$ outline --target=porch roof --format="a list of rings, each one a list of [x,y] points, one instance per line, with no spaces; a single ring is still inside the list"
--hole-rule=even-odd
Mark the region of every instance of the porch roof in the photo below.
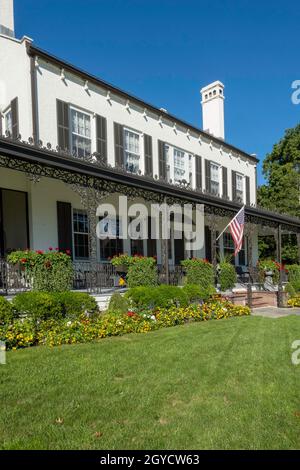
[[[76,158],[59,150],[52,150],[50,146],[35,145],[32,141],[30,143],[1,136],[0,141],[0,166],[28,173],[60,179],[60,171],[72,175],[83,175],[90,184],[94,181],[105,181],[120,185],[120,193],[123,186],[143,191],[148,191],[172,199],[180,199],[186,202],[203,204],[217,211],[223,211],[234,214],[241,208],[241,204],[197,190],[172,184],[162,180],[146,176],[129,173],[123,169],[110,166],[106,164],[95,163]],[[292,216],[270,211],[257,206],[245,206],[245,214],[251,219],[259,219],[266,222],[285,225],[292,227],[293,231],[300,232],[300,219]]]

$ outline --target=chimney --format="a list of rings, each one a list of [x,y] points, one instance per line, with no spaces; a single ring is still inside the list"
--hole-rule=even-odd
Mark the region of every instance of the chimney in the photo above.
[[[0,0],[0,34],[5,35],[11,37],[15,37],[14,24],[14,1],[12,0]]]
[[[201,89],[202,101],[201,100],[202,107],[203,129],[204,131],[208,132],[218,138],[225,139],[224,120],[224,85],[220,81],[216,81]]]

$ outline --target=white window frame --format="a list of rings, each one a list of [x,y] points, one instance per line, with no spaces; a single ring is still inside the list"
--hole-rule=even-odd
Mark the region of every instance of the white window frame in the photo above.
[[[164,148],[166,163],[166,173],[168,181],[172,180],[172,184],[179,184],[179,181],[186,180],[188,183],[190,179],[189,176],[190,170],[189,159],[190,155],[193,159],[193,154],[184,150],[180,148],[167,143],[165,143]],[[184,173],[181,180],[175,180],[175,153],[176,151],[183,154],[184,162]]]
[[[238,177],[242,178],[241,179],[242,191],[242,197],[240,202],[243,203],[245,202],[245,178],[243,174],[236,172],[235,174],[236,182],[235,180],[236,192],[236,197],[238,193],[238,183],[237,185]]]
[[[222,197],[222,186],[221,169],[221,165],[213,161],[210,161],[210,177],[211,193],[214,195]],[[218,180],[217,182],[212,179],[212,166],[216,167],[216,171],[218,176]],[[212,189],[212,183],[218,183],[218,192],[213,192]]]
[[[76,136],[80,138],[90,142],[90,153],[85,153],[84,157],[78,156],[78,158],[83,158],[91,156],[92,154],[93,139],[92,138],[93,134],[92,130],[93,126],[92,114],[84,110],[70,104],[69,109],[69,114],[70,130],[69,134],[70,143],[70,147],[73,153],[73,136]],[[76,112],[83,115],[88,117],[89,118],[90,126],[90,137],[87,137],[83,135],[73,132],[73,124],[72,113]]]
[[[76,234],[81,235],[86,235],[88,240],[88,244],[89,246],[90,227],[89,223],[88,214],[86,210],[73,208],[72,211],[72,230],[73,242],[73,246],[74,260],[77,261],[89,261],[90,257],[89,258],[89,253],[87,257],[76,257],[75,244],[75,236]],[[78,232],[74,230],[74,217],[75,213],[80,213],[86,215],[87,219],[88,227],[88,232]]]
[[[9,108],[5,109],[7,110],[3,113],[4,135],[7,130],[12,136],[12,110],[10,106]],[[11,123],[10,129],[8,129],[7,124],[7,118],[10,113],[10,125]]]
[[[127,171],[129,171],[134,174],[138,174],[140,170],[142,173],[142,160],[143,154],[142,149],[143,147],[142,142],[142,138],[143,134],[137,131],[127,127],[124,127],[123,131],[124,143],[124,165]],[[126,149],[126,134],[127,132],[132,134],[138,136],[138,143],[139,149],[138,147],[139,152],[137,153],[130,151]],[[137,171],[131,171],[127,169],[127,154],[131,154],[137,157],[138,162],[138,166]]]

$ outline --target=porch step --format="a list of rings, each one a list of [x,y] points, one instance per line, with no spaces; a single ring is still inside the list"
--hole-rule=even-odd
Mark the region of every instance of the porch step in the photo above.
[[[110,292],[108,293],[98,294],[94,294],[93,296],[95,299],[97,303],[100,310],[101,311],[105,311],[108,307],[110,300],[110,299],[114,292]],[[125,291],[119,293],[122,295],[124,295]]]

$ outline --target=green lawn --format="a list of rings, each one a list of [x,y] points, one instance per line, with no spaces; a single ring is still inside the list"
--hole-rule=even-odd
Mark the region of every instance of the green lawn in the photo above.
[[[292,316],[279,319],[248,317],[194,324],[161,330],[157,332],[102,340],[98,343],[62,347],[51,349],[41,347],[7,353],[7,366],[0,366],[0,449],[177,449],[242,449],[300,448],[300,366],[291,365],[291,343],[300,337],[300,317]]]

